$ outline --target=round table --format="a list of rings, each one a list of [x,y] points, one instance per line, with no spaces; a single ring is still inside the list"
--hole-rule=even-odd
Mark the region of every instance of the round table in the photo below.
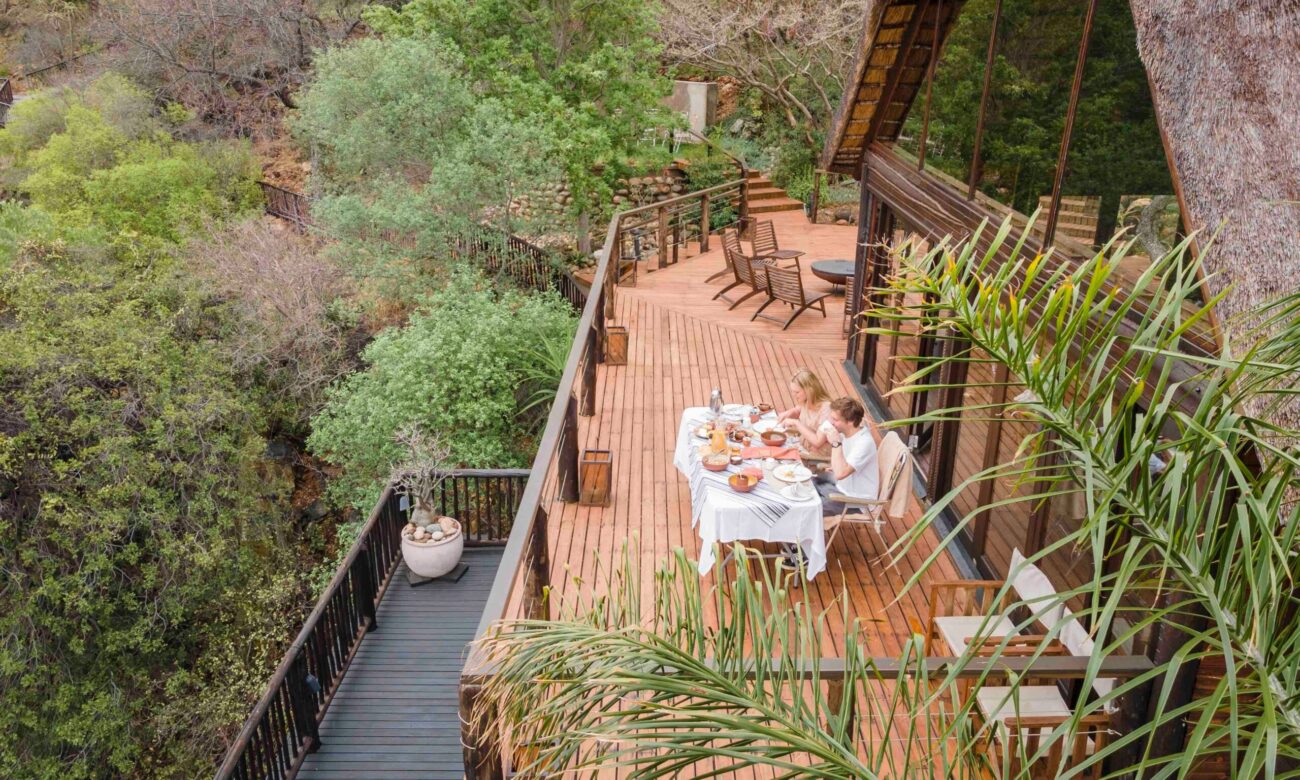
[[[842,259],[828,259],[813,262],[810,267],[813,275],[832,284],[834,291],[840,291],[836,288],[847,286],[849,280],[853,278],[855,269],[854,261]]]

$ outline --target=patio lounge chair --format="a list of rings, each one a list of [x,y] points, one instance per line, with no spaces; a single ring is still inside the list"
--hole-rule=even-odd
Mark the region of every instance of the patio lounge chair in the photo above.
[[[769,299],[751,318],[751,320],[759,317],[778,322],[783,322],[781,316],[766,315],[762,313],[768,306],[777,301],[790,304],[794,309],[788,318],[784,319],[782,330],[787,329],[792,322],[807,309],[815,307],[821,311],[822,315],[826,316],[824,299],[829,296],[829,292],[816,293],[811,296],[807,295],[802,283],[801,272],[797,266],[784,268],[773,265],[759,266],[756,262],[755,269],[761,268],[765,277],[766,289]],[[760,259],[759,263],[765,262]]]
[[[798,265],[798,258],[805,254],[803,251],[788,249],[783,250],[779,248],[773,223],[770,219],[756,223],[753,236],[753,253],[755,258],[764,258],[779,261],[793,260],[796,266]]]
[[[724,255],[733,274],[734,281],[712,296],[714,300],[720,299],[730,304],[729,309],[733,309],[741,303],[756,295],[767,292],[765,281],[758,269],[766,267],[763,263],[746,256],[741,252],[739,239],[734,232],[728,231],[723,234]],[[740,297],[734,299],[725,295],[734,288],[742,288]],[[748,287],[748,293],[743,289]]]

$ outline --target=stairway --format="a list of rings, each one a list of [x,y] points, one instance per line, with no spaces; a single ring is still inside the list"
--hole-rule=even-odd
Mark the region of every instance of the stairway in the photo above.
[[[785,191],[773,185],[769,178],[757,171],[749,170],[747,174],[747,208],[750,215],[787,211],[798,211],[803,209],[804,205],[801,201],[789,197]]]

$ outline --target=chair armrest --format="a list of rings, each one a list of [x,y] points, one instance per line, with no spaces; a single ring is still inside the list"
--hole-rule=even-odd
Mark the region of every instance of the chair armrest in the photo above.
[[[880,499],[865,499],[853,497],[844,494],[834,493],[829,496],[830,500],[849,505],[866,507],[887,505],[888,501]]]
[[[1037,654],[1048,656],[1066,656],[1070,653],[1056,638],[1048,642],[1046,635],[1015,635],[1010,637],[1002,636],[983,637],[975,646],[973,651],[976,656],[990,655],[996,652],[1003,657],[1025,657]]]

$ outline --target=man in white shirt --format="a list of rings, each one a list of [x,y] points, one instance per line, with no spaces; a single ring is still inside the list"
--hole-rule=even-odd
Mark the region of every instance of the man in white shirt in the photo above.
[[[843,503],[831,500],[829,496],[837,493],[859,498],[875,500],[879,493],[879,473],[877,461],[877,446],[869,428],[863,424],[865,411],[861,403],[849,397],[841,397],[831,403],[829,421],[833,430],[826,432],[831,451],[829,471],[818,479],[817,489],[822,497],[824,515],[839,515],[844,508]]]

